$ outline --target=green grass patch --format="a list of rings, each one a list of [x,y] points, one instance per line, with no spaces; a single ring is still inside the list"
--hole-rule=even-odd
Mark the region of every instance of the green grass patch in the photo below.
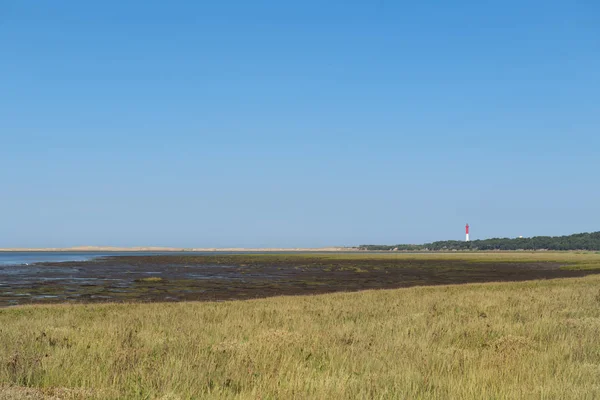
[[[148,277],[146,278],[137,279],[136,282],[145,283],[156,283],[163,282],[166,280],[160,277]]]

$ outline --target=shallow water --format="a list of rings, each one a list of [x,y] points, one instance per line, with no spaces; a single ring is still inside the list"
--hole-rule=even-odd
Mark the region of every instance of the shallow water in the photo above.
[[[0,252],[0,266],[9,265],[28,265],[36,263],[47,262],[81,261],[90,260],[94,258],[105,256],[106,253],[74,252]]]
[[[95,252],[84,251],[80,252],[74,251],[52,251],[48,252],[42,251],[14,251],[0,252],[0,266],[9,265],[29,265],[37,263],[72,262],[81,261],[87,261],[104,257],[127,256],[177,255],[204,255],[215,254],[215,252],[179,252],[175,251],[169,252]],[[231,252],[220,252],[217,254],[238,254]]]

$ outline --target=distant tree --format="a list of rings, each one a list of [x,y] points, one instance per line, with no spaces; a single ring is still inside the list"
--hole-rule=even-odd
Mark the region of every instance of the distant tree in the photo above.
[[[540,236],[529,238],[494,238],[482,240],[476,240],[468,242],[451,240],[449,241],[440,241],[418,245],[405,244],[391,245],[361,245],[358,249],[365,250],[376,251],[381,250],[416,251],[431,250],[431,251],[474,250],[577,250],[600,251],[600,231],[591,233],[582,233],[565,236],[552,237],[546,236]]]

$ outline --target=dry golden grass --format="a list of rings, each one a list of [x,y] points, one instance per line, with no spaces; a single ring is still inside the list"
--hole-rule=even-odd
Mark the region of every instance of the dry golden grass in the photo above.
[[[0,399],[117,398],[161,399],[223,398],[256,399],[340,399],[344,398],[455,399],[600,399],[600,275],[574,279],[429,287],[216,303],[194,303],[28,306],[0,309]],[[595,261],[599,255],[570,255],[560,256],[583,263]]]

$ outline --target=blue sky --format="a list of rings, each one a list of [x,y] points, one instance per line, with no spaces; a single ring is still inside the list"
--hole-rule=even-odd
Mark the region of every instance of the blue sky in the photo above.
[[[7,0],[0,2],[0,247],[35,247],[88,245],[229,247],[356,245],[366,243],[418,243],[435,240],[462,239],[466,221],[471,225],[472,238],[566,234],[600,230],[600,157],[600,3],[593,1],[414,2],[380,0],[279,2],[271,1],[104,1],[100,2]]]

